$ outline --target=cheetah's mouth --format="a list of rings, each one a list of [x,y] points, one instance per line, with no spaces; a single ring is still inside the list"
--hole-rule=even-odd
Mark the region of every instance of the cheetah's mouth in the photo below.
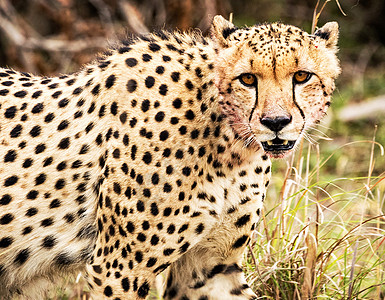
[[[296,141],[288,140],[282,140],[277,137],[275,139],[263,142],[262,141],[262,145],[265,151],[270,153],[274,156],[280,156],[284,152],[290,150],[294,147]]]

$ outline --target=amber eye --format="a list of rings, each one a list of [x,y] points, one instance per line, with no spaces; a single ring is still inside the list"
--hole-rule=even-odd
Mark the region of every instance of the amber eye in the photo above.
[[[239,79],[241,83],[247,86],[253,86],[255,85],[257,80],[255,76],[254,75],[249,73],[245,73],[245,74],[240,75]]]
[[[313,74],[305,71],[299,71],[294,74],[294,82],[297,83],[304,83],[310,79],[312,75]]]

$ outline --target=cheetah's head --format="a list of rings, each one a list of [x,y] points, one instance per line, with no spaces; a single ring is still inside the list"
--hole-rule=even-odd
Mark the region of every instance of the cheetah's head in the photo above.
[[[330,98],[334,88],[334,81],[340,72],[339,62],[336,56],[338,35],[338,25],[335,21],[328,23],[316,31],[314,35],[309,34],[296,27],[279,23],[258,25],[248,28],[238,28],[220,16],[216,16],[213,21],[212,34],[217,54],[215,66],[216,74],[216,85],[219,91],[219,102],[223,114],[230,124],[235,134],[244,141],[245,147],[261,147],[272,157],[283,157],[293,149],[308,128],[322,118],[330,104]]]

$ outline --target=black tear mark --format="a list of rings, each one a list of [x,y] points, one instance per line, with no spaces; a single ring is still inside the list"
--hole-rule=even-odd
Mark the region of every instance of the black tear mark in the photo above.
[[[292,95],[293,101],[297,108],[298,108],[303,119],[305,122],[305,115],[303,111],[299,105],[298,104],[295,97],[295,83],[294,78],[293,76],[292,85]]]
[[[258,81],[255,86],[256,96],[255,102],[250,114],[249,118],[249,122],[251,122],[252,117],[255,110],[258,104]]]
[[[222,34],[225,39],[227,39],[229,36],[230,35],[237,30],[239,29],[236,27],[230,27],[232,28],[227,28],[223,29]]]

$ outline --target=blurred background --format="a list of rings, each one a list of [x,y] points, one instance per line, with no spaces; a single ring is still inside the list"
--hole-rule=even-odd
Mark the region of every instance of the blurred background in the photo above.
[[[265,295],[265,299],[358,299],[385,299],[385,165],[385,160],[382,151],[385,144],[385,0],[331,0],[319,2],[318,9],[327,2],[318,22],[319,27],[329,21],[337,21],[340,26],[339,56],[342,69],[333,98],[333,104],[323,122],[309,134],[307,140],[290,160],[274,161],[272,182],[269,189],[265,212],[246,260],[247,276],[257,294]],[[199,30],[204,34],[209,34],[211,18],[219,13],[227,18],[232,14],[234,23],[239,26],[278,21],[298,26],[310,33],[317,0],[0,0],[0,66],[12,68],[45,76],[76,72],[82,65],[92,61],[97,54],[127,35],[144,33],[159,29]],[[72,282],[66,289],[60,289],[49,299],[90,299],[84,282]],[[152,299],[160,299],[155,293]]]

